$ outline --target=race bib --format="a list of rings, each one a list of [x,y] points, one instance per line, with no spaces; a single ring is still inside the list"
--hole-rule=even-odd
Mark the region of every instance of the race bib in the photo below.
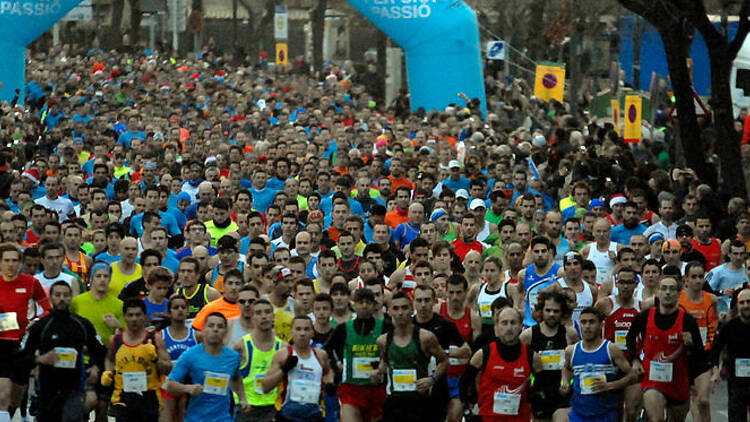
[[[699,327],[699,330],[702,342],[703,345],[706,346],[707,342],[708,327]]]
[[[416,391],[416,385],[417,375],[415,369],[393,369],[393,391],[400,392],[411,392]]]
[[[547,350],[543,351],[539,351],[542,363],[542,370],[562,370],[564,361],[564,350]]]
[[[649,381],[664,382],[671,382],[673,378],[673,364],[668,362],[659,362],[651,361],[650,365],[649,376]]]
[[[485,318],[492,318],[491,303],[480,303],[479,305],[480,317]]]
[[[450,366],[457,366],[462,364],[462,359],[458,358],[450,357],[448,358]],[[446,356],[447,354],[449,357],[451,352],[458,349],[458,347],[452,344],[446,352]]]
[[[16,312],[8,312],[6,313],[0,313],[0,332],[15,330],[17,330],[20,328],[18,323],[17,314]]]
[[[320,395],[321,387],[320,383],[312,380],[295,379],[291,381],[290,390],[290,400],[294,402],[305,404],[317,404],[320,399]]]
[[[135,372],[122,372],[123,386],[123,391],[131,393],[142,393],[148,391],[147,382],[147,375],[145,371],[139,371]]]
[[[376,371],[371,363],[379,361],[379,358],[373,357],[356,357],[352,358],[352,374],[354,379],[364,379],[369,380],[371,375]]]
[[[626,350],[627,346],[626,345],[626,339],[628,331],[629,330],[616,330],[615,333],[614,342],[616,346],[622,350]]]
[[[750,377],[750,359],[744,358],[736,358],[735,361],[735,377]]]
[[[208,372],[205,373],[204,388],[203,392],[207,394],[222,395],[226,395],[230,377],[228,374],[226,374],[206,371]]]
[[[581,394],[588,395],[595,394],[593,390],[593,386],[596,381],[600,381],[605,382],[607,381],[605,373],[601,372],[590,372],[581,374],[579,379],[581,388]]]
[[[515,394],[496,392],[494,393],[493,408],[493,413],[501,415],[518,415],[521,398],[521,394]]]
[[[255,393],[260,394],[265,394],[263,390],[263,383],[265,376],[265,374],[255,374],[254,377],[254,389]]]
[[[402,283],[402,288],[407,289],[412,289],[416,286],[416,282],[413,280],[404,280]]]
[[[76,367],[78,352],[75,348],[54,347],[57,360],[53,366],[56,368],[61,368],[72,369]]]

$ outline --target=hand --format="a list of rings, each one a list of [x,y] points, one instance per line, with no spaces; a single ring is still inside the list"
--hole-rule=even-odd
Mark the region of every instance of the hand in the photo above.
[[[692,334],[689,332],[683,332],[682,335],[684,344],[689,347],[692,347],[693,343]]]
[[[86,384],[89,385],[95,385],[96,381],[99,377],[99,368],[95,366],[92,366],[86,370],[87,376]]]
[[[571,390],[571,386],[569,382],[562,382],[559,389],[561,395],[563,396],[567,395],[570,391]]]
[[[197,396],[203,393],[203,386],[199,384],[193,384],[189,386],[188,385],[188,389],[187,393],[192,396]]]
[[[638,380],[643,374],[643,368],[641,362],[638,360],[632,364],[631,371]]]
[[[418,393],[423,394],[428,394],[431,387],[435,385],[436,381],[431,377],[424,377],[426,378],[421,378],[416,381],[416,388]]]
[[[735,288],[727,288],[722,291],[722,295],[725,296],[732,296],[735,290]]]
[[[599,380],[595,380],[592,384],[591,387],[593,392],[596,393],[600,393],[608,391],[610,389],[609,386],[610,384],[607,382]]]
[[[57,362],[57,357],[56,353],[54,349],[53,349],[42,355],[39,355],[36,359],[37,364],[52,366]]]
[[[114,375],[112,371],[104,371],[101,375],[101,382],[102,386],[107,387],[111,386],[113,382],[114,378]]]
[[[113,314],[109,313],[103,315],[103,319],[106,325],[111,328],[115,329],[116,328],[120,328],[121,325],[117,319]]]
[[[614,251],[610,250],[609,249],[608,254],[609,258],[614,261],[616,260],[616,253]]]
[[[299,360],[297,356],[289,356],[286,361],[282,366],[281,368],[282,372],[286,374],[287,373],[297,365],[298,361]]]
[[[239,404],[239,411],[242,413],[250,413],[252,409],[252,405],[251,405],[245,401],[246,402],[240,403]]]

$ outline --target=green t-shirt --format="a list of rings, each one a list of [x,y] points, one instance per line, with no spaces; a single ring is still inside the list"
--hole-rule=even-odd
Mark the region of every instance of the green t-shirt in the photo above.
[[[498,225],[502,220],[502,214],[496,214],[490,209],[488,209],[485,215],[485,220],[493,224]]]
[[[86,292],[72,299],[70,307],[70,311],[89,320],[93,325],[100,337],[104,345],[108,347],[108,342],[111,335],[115,334],[116,329],[108,326],[105,322],[103,316],[110,313],[114,315],[120,322],[124,326],[123,312],[122,307],[124,303],[111,293],[101,300],[97,300],[93,297],[91,292]]]

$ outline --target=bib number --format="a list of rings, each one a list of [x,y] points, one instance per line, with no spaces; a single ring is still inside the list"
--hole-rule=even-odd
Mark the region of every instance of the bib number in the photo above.
[[[707,344],[707,341],[708,327],[699,327],[700,336],[701,336],[702,343],[704,346],[704,348]]]
[[[393,391],[400,392],[411,392],[416,391],[416,385],[417,375],[415,369],[393,369]]]
[[[520,394],[513,394],[496,392],[494,393],[493,408],[493,413],[501,415],[518,415],[520,406],[521,396]]]
[[[479,304],[480,316],[482,318],[492,318],[491,303],[481,303]]]
[[[317,404],[319,401],[321,388],[320,383],[310,380],[296,379],[291,381],[290,396],[290,400],[294,402],[305,404]]]
[[[379,358],[371,357],[352,357],[352,364],[353,368],[352,374],[354,379],[364,379],[369,380],[371,375],[376,371],[371,363],[379,361]]]
[[[203,392],[207,394],[222,395],[226,395],[230,377],[228,374],[226,374],[206,371],[208,372],[205,373],[204,388]]]
[[[735,361],[735,377],[750,377],[750,359],[744,358],[736,358]]]
[[[18,330],[20,327],[18,323],[17,314],[16,312],[9,312],[5,313],[0,313],[0,332]]]
[[[614,342],[616,346],[622,350],[626,350],[627,346],[626,345],[626,339],[628,331],[629,330],[616,330],[615,333],[615,340]]]
[[[673,378],[673,364],[668,362],[659,362],[651,361],[650,365],[649,376],[649,381],[664,382],[671,382]]]
[[[540,352],[540,356],[542,361],[542,369],[545,370],[554,370],[552,371],[562,370],[564,361],[564,350],[548,350]]]
[[[590,373],[584,373],[580,375],[581,394],[588,395],[595,394],[593,390],[593,386],[596,381],[607,382],[606,375],[602,372],[592,372]]]
[[[254,379],[254,389],[255,393],[260,394],[265,394],[263,390],[263,383],[265,376],[265,374],[255,374]]]
[[[53,366],[56,368],[74,369],[76,366],[78,353],[76,349],[72,348],[58,347],[54,348],[57,360]]]
[[[130,393],[142,393],[148,391],[147,384],[147,375],[145,371],[138,371],[136,372],[126,372],[122,373],[123,385],[123,391]]]

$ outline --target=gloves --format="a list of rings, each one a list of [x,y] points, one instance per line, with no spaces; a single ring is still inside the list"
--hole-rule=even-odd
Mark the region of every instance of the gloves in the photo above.
[[[112,371],[104,371],[101,375],[101,382],[102,386],[107,387],[111,386],[114,380],[114,375]]]
[[[281,370],[282,370],[284,374],[286,374],[297,365],[298,361],[299,360],[297,356],[289,356],[284,364],[282,365]]]

